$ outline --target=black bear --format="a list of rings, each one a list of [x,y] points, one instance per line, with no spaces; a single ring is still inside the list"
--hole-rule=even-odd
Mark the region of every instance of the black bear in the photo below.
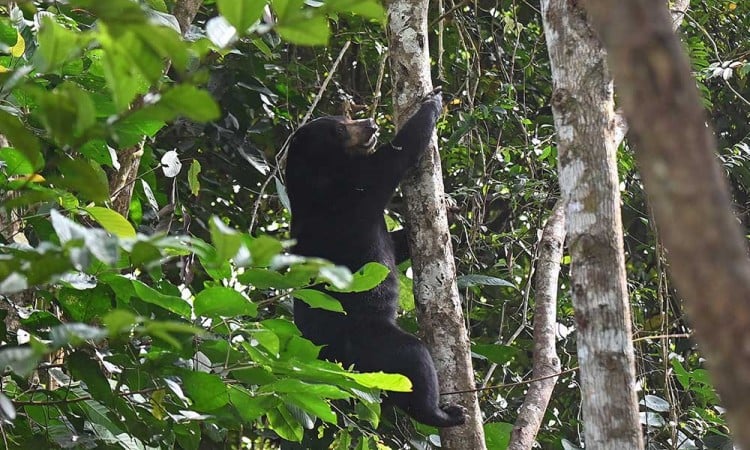
[[[396,275],[394,243],[387,230],[383,215],[384,209],[407,170],[414,166],[427,147],[442,108],[440,90],[436,89],[424,98],[419,109],[406,123],[391,142],[376,148],[378,127],[372,119],[352,120],[339,116],[328,116],[313,120],[296,131],[291,140],[286,165],[287,189],[292,211],[291,235],[296,241],[294,253],[305,256],[321,257],[355,271],[372,260],[390,268],[390,273],[380,285],[370,291],[358,293],[331,293],[341,302],[346,314],[312,308],[302,301],[294,300],[294,321],[304,336],[323,348],[320,357],[354,367],[361,372],[378,371],[403,374],[412,381],[413,391],[408,393],[389,393],[389,400],[419,422],[438,427],[456,426],[465,423],[464,408],[457,405],[440,406],[436,372],[429,351],[418,338],[402,330],[396,323],[399,284]]]

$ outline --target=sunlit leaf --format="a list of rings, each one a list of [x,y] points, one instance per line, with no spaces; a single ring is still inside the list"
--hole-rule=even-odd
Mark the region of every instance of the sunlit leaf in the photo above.
[[[217,0],[219,11],[240,33],[243,33],[260,18],[263,11],[266,5],[264,1],[256,0]]]
[[[196,296],[193,303],[196,315],[215,317],[257,316],[257,305],[253,303],[240,293],[233,289],[224,287],[210,287],[199,292]]]
[[[342,305],[338,300],[329,295],[319,291],[311,289],[302,289],[293,291],[292,296],[303,301],[313,308],[318,308],[338,312],[344,312]]]
[[[117,212],[107,208],[95,206],[84,208],[104,229],[121,238],[128,237],[135,237],[136,233],[130,222]]]

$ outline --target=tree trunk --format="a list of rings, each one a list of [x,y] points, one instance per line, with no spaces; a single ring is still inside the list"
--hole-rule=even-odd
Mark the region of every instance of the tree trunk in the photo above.
[[[129,208],[143,153],[144,139],[134,146],[123,150],[118,153],[120,168],[110,178],[109,187],[111,195],[111,208],[125,217],[128,217]],[[182,34],[185,35],[204,0],[177,0],[173,9],[173,13],[179,24]],[[168,61],[164,72],[168,70],[170,65]]]
[[[672,28],[676,33],[682,23],[687,10],[689,6],[689,0],[673,0],[670,12],[672,20]],[[628,127],[627,122],[622,111],[616,111],[615,124],[615,147],[619,147],[627,133]]]
[[[533,379],[539,379],[531,384],[521,407],[512,432],[508,450],[530,450],[533,445],[555,385],[560,371],[560,362],[556,350],[556,323],[558,279],[563,252],[563,246],[565,235],[565,227],[564,202],[558,201],[553,210],[544,229],[539,245],[537,268],[535,276],[534,315]]]
[[[693,79],[689,62],[677,38],[671,31],[671,20],[663,3],[646,0],[599,0],[584,3],[608,50],[614,74],[618,82],[618,94],[630,125],[642,178],[667,255],[669,269],[679,293],[684,299],[700,345],[704,349],[715,384],[729,415],[729,421],[738,442],[743,448],[750,448],[750,363],[750,263],[747,256],[747,242],[732,210],[728,188],[715,155],[716,146]]]
[[[634,357],[631,336],[631,319],[625,271],[619,188],[616,159],[616,124],[611,79],[601,44],[588,25],[584,12],[569,0],[542,0],[542,14],[553,77],[552,109],[557,133],[559,177],[563,199],[566,205],[567,237],[571,260],[571,286],[577,326],[577,352],[579,360],[585,445],[588,449],[643,449],[636,394]]]
[[[414,287],[418,310],[418,316],[424,339],[430,350],[437,369],[442,392],[471,390],[475,388],[469,340],[463,316],[455,278],[455,269],[447,220],[441,166],[435,136],[416,170],[401,185],[407,203],[406,218],[409,224],[409,243],[415,277]],[[388,34],[395,115],[397,126],[412,114],[422,97],[432,90],[427,35],[428,0],[389,0],[388,5]],[[465,426],[441,429],[441,448],[460,450],[467,449],[480,450],[485,448],[481,414],[475,391],[443,398],[446,403],[458,403],[468,409],[467,420]]]

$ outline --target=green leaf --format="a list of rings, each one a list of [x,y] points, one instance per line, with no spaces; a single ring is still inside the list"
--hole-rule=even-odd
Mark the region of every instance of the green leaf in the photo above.
[[[340,289],[337,287],[330,287],[327,289],[338,292],[361,292],[370,290],[376,287],[387,277],[390,272],[389,268],[377,262],[371,262],[366,264],[355,273],[354,272],[351,284],[346,289]]]
[[[35,53],[35,60],[40,71],[49,71],[59,67],[73,57],[81,52],[81,34],[67,29],[48,16],[42,16],[42,22],[40,31],[38,35],[38,48]]]
[[[44,166],[44,161],[40,151],[41,147],[38,139],[32,134],[28,130],[24,124],[15,116],[5,111],[0,109],[0,134],[4,135],[10,142],[16,150],[21,152],[30,165],[37,170]]]
[[[268,289],[272,288],[283,289],[299,287],[304,284],[288,280],[285,276],[275,271],[269,269],[249,268],[238,276],[238,280],[243,284],[252,286],[258,289]]]
[[[10,347],[0,350],[0,371],[11,370],[18,375],[22,377],[26,376],[36,369],[37,365],[41,360],[42,355],[30,347]]]
[[[243,240],[242,235],[235,230],[224,224],[218,216],[213,216],[209,223],[209,228],[212,242],[216,250],[216,258],[217,262],[222,262],[230,260],[237,255]]]
[[[515,288],[516,286],[512,283],[502,279],[495,277],[478,274],[470,274],[459,276],[457,279],[458,288],[465,288],[480,285],[497,286],[510,287]]]
[[[225,287],[212,287],[203,290],[196,295],[193,303],[196,315],[211,317],[224,317],[247,316],[255,317],[257,314],[257,305],[253,303],[240,293],[233,289]]]
[[[326,265],[319,268],[318,277],[319,281],[324,281],[330,283],[332,286],[328,289],[337,292],[348,292],[353,279],[352,275],[348,268],[344,266]]]
[[[96,123],[96,112],[94,102],[87,92],[72,82],[65,82],[58,86],[50,92],[46,91],[38,91],[37,96],[39,107],[38,113],[48,132],[61,144],[74,144],[76,138],[83,136],[86,131]]]
[[[94,320],[98,320],[101,315],[106,314],[112,307],[111,299],[107,293],[105,288],[96,288],[88,290],[80,290],[66,287],[61,289],[57,295],[57,299],[66,316],[76,321],[83,322],[88,322]]]
[[[259,0],[217,0],[219,11],[237,30],[241,35],[261,17],[263,10],[266,5],[265,1]]]
[[[252,257],[253,265],[257,267],[266,267],[270,265],[273,258],[284,250],[282,243],[272,237],[263,235],[256,238],[251,238],[246,241],[247,245]]]
[[[162,94],[161,98],[157,104],[162,108],[166,109],[169,112],[163,120],[167,121],[180,115],[192,120],[199,122],[207,122],[218,119],[221,114],[219,107],[211,95],[206,91],[198,88],[192,85],[178,85]]]
[[[329,295],[319,291],[311,289],[302,289],[292,292],[293,297],[303,301],[313,308],[318,308],[326,310],[344,313],[343,307],[339,301],[333,297]]]
[[[380,372],[374,372],[372,373],[348,373],[345,375],[358,383],[366,387],[399,392],[412,392],[412,383],[405,375]]]
[[[105,21],[109,21],[120,24],[144,23],[146,19],[144,11],[137,3],[129,0],[109,0],[105,1],[97,0],[72,0],[70,3],[88,11],[99,19]]]
[[[88,213],[106,230],[118,237],[123,238],[136,236],[136,231],[128,221],[116,211],[103,207],[92,206],[83,209]]]
[[[308,413],[321,419],[326,422],[334,424],[337,422],[337,416],[332,410],[330,404],[326,401],[317,396],[307,393],[298,392],[289,394],[283,397],[285,401],[293,404]]]
[[[106,332],[100,328],[81,323],[65,323],[52,328],[49,335],[51,342],[57,349],[66,346],[77,346],[87,341],[97,342],[102,340],[107,336]]]
[[[330,35],[328,19],[322,16],[315,16],[309,17],[304,14],[296,14],[291,17],[280,20],[275,29],[283,39],[295,44],[302,45],[327,45]]]
[[[190,190],[193,196],[197,197],[199,193],[201,188],[200,183],[198,176],[201,171],[201,165],[199,161],[194,159],[191,163],[188,174],[188,182]]]
[[[109,332],[110,336],[116,336],[122,333],[129,333],[131,329],[138,321],[138,319],[136,315],[129,311],[121,309],[117,309],[110,312],[102,318],[102,323],[105,325]]]
[[[63,178],[56,179],[56,184],[69,189],[78,193],[85,198],[97,202],[104,202],[109,200],[109,186],[107,180],[106,175],[99,165],[92,161],[88,161],[84,159],[76,159],[62,158],[58,163],[58,167]]]
[[[377,20],[383,22],[385,19],[385,11],[382,5],[377,0],[327,0],[325,4],[325,8],[339,13],[350,13]]]
[[[0,20],[0,43],[0,47],[3,51],[7,51],[10,47],[14,46],[17,42],[19,35],[16,29],[12,24],[8,18],[4,17]]]
[[[483,356],[494,363],[502,365],[510,361],[518,354],[518,350],[516,348],[509,346],[493,344],[475,344],[471,347],[473,352]]]
[[[297,442],[301,442],[304,431],[302,426],[285,405],[279,405],[278,407],[267,412],[267,417],[270,428],[276,432],[281,438],[291,441]]]
[[[508,423],[498,422],[484,424],[484,429],[486,444],[488,449],[500,449],[507,448],[509,443],[513,425]]]
[[[131,280],[132,282],[135,293],[141,300],[160,307],[186,318],[190,318],[191,312],[191,308],[189,304],[179,297],[163,294],[137,280]]]
[[[349,393],[333,385],[308,383],[294,378],[285,378],[262,387],[259,392],[272,392],[289,394],[296,393],[302,393],[314,395],[320,398],[326,398],[336,400],[346,399],[353,396]],[[304,375],[304,368],[300,373]]]
[[[24,153],[12,147],[6,147],[4,148],[0,148],[0,162],[4,163],[5,166],[3,170],[5,171],[7,175],[30,175],[35,172],[35,168],[32,162],[28,160]]]
[[[229,400],[229,394],[226,386],[221,378],[217,375],[201,372],[187,372],[182,373],[183,387],[187,394],[193,402],[193,406],[196,410],[208,412],[219,408],[227,404]]]
[[[86,383],[89,393],[96,399],[108,403],[113,399],[113,394],[107,379],[103,374],[98,363],[93,360],[90,356],[82,351],[76,351],[65,360],[73,377]]]
[[[252,423],[263,415],[268,411],[274,408],[278,405],[279,401],[278,397],[265,395],[261,396],[254,396],[245,388],[238,386],[230,385],[228,388],[230,402],[237,411],[242,419],[246,423]]]

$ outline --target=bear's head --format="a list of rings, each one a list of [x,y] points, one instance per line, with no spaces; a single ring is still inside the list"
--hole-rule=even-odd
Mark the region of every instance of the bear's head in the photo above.
[[[291,140],[288,150],[286,164],[286,181],[287,193],[298,222],[307,213],[319,215],[321,210],[329,211],[344,207],[354,201],[352,196],[364,188],[362,179],[357,175],[368,160],[368,156],[376,152],[378,127],[373,119],[352,120],[342,116],[326,116],[311,121],[297,130]]]
[[[365,156],[371,154],[376,149],[378,127],[373,119],[367,119],[353,120],[343,116],[326,116],[311,121],[296,131],[292,139],[289,151],[291,156],[295,153],[303,152],[315,157],[332,158],[340,158],[346,156]]]

